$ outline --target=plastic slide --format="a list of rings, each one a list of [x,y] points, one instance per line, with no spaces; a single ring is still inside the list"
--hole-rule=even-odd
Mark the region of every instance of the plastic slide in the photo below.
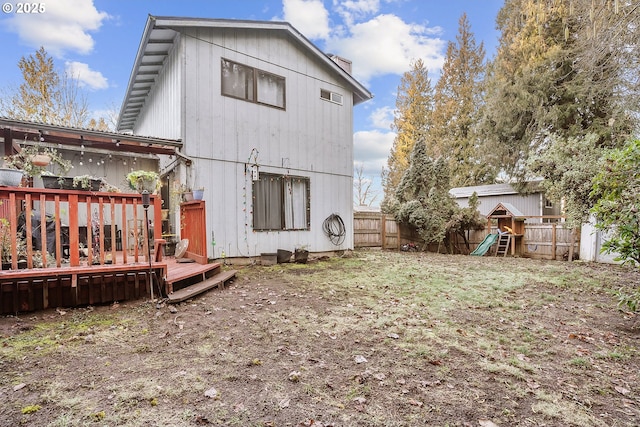
[[[497,234],[488,234],[484,239],[478,246],[470,255],[482,256],[486,254],[489,249],[497,240],[499,235]]]

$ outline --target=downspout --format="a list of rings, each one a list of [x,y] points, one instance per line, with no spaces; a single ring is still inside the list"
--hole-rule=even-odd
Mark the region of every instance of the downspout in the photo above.
[[[176,156],[179,158],[183,160],[186,166],[189,167],[192,165],[193,161],[193,159],[180,152],[178,147],[176,147],[174,151]]]

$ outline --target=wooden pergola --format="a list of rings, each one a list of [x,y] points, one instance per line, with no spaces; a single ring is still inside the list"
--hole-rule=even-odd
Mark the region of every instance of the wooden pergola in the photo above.
[[[92,149],[106,150],[123,155],[130,153],[139,154],[174,155],[182,146],[182,142],[178,139],[169,139],[139,136],[90,129],[69,127],[5,118],[0,118],[0,136],[3,140],[4,146],[3,155],[12,155],[20,150],[19,143],[25,141],[40,141],[44,140],[48,143],[66,147],[79,149],[83,146]]]

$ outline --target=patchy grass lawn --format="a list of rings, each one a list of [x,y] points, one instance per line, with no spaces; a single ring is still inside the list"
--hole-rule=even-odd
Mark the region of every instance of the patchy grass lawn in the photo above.
[[[214,290],[175,307],[142,301],[79,309],[59,309],[0,319],[0,427],[9,426],[310,426],[640,426],[639,352],[640,322],[617,309],[615,290],[635,286],[640,282],[638,270],[614,266],[504,258],[370,251],[358,251],[347,256],[300,264],[242,267],[235,282],[224,290]]]

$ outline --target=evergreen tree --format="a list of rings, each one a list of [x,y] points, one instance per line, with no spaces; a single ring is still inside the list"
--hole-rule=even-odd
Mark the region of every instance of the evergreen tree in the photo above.
[[[636,265],[640,265],[640,175],[637,170],[640,163],[640,140],[635,139],[628,142],[620,149],[610,150],[604,158],[603,166],[593,181],[593,190],[591,195],[597,202],[592,210],[598,221],[596,225],[599,229],[608,232],[608,237],[603,247],[604,252],[619,254],[617,260]],[[640,288],[636,293],[636,306],[640,308]]]
[[[397,132],[387,163],[387,168],[383,173],[382,181],[384,189],[384,199],[382,203],[382,210],[387,211],[394,202],[395,193],[402,177],[409,165],[409,158],[416,141],[424,138],[430,128],[431,114],[433,107],[433,88],[423,61],[419,59],[412,64],[411,70],[404,74],[399,85],[396,103],[396,111],[392,127]]]
[[[489,159],[488,152],[484,147],[475,125],[479,119],[482,102],[482,81],[484,74],[484,44],[477,45],[466,14],[460,17],[456,42],[449,42],[441,76],[435,87],[433,118],[430,138],[435,144],[429,150],[432,156],[444,156],[449,166],[451,177],[451,183],[453,187],[474,185],[493,182],[496,172]]]
[[[530,157],[530,168],[537,171],[545,179],[542,184],[548,199],[556,201],[562,200],[568,225],[572,227],[578,227],[589,219],[589,211],[593,205],[593,201],[590,195],[592,187],[592,180],[601,167],[602,163],[601,159],[607,149],[597,146],[597,135],[591,134],[584,137],[575,137],[559,141],[552,135],[549,148],[543,154]]]
[[[442,157],[434,161],[427,153],[427,146],[423,137],[414,143],[411,155],[409,167],[405,172],[395,194],[395,203],[392,208],[395,218],[401,223],[415,227],[425,244],[442,242],[446,235],[449,227],[449,222],[458,207],[449,193],[449,178],[448,165]]]
[[[596,134],[598,146],[615,146],[621,143],[628,134],[630,127],[629,116],[615,100],[615,86],[603,83],[603,79],[610,81],[611,76],[605,76],[595,68],[582,70],[576,66],[580,57],[585,53],[579,41],[584,35],[585,27],[580,19],[587,11],[581,8],[579,13],[573,8],[586,6],[586,2],[544,2],[529,0],[507,0],[498,15],[497,24],[502,33],[497,55],[488,70],[486,82],[486,110],[484,126],[487,140],[493,143],[493,151],[499,155],[507,175],[522,181],[529,175],[541,172],[527,169],[529,155],[543,155],[552,142],[548,135],[555,135],[555,141],[564,144],[572,138],[581,138],[588,134]]]

